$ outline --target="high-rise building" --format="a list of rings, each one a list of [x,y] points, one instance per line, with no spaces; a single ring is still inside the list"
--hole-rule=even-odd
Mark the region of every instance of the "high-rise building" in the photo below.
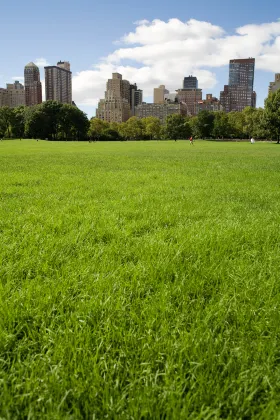
[[[178,103],[165,103],[161,104],[149,103],[144,103],[136,107],[135,115],[139,118],[144,118],[152,116],[160,119],[161,124],[164,124],[167,117],[169,115],[175,114],[186,115],[188,114],[186,104],[176,102]]]
[[[45,67],[45,88],[46,100],[52,100],[67,104],[72,104],[72,73],[70,70],[70,63],[61,61],[57,63],[57,66],[49,66]]]
[[[197,78],[191,75],[192,76],[185,77],[183,81],[183,89],[198,89],[198,82]]]
[[[160,85],[158,88],[154,88],[154,103],[157,104],[163,104],[165,101],[164,96],[167,94],[169,94],[169,92],[165,87],[164,85]]]
[[[40,74],[39,69],[32,61],[25,66],[24,73],[25,95],[25,102],[27,106],[37,105],[38,104],[42,103],[42,86],[40,80]]]
[[[136,83],[130,85],[130,101],[131,115],[134,116],[135,114],[135,107],[143,103],[143,91],[137,88],[137,84]]]
[[[195,88],[191,88],[189,89],[178,89],[177,92],[178,102],[182,102],[186,104],[187,108],[187,111],[189,116],[193,116],[197,114],[197,103],[202,100],[202,89]]]
[[[122,75],[118,73],[113,73],[112,79],[108,79],[106,87],[105,98],[100,100],[98,106],[96,113],[96,117],[109,122],[124,122],[128,120],[131,116],[130,93],[130,83],[127,81],[122,79]]]
[[[280,73],[276,73],[278,74],[275,74],[275,80],[274,82],[270,82],[268,93],[274,92],[278,90],[279,88],[280,90]]]
[[[255,58],[249,58],[247,59],[236,59],[230,60],[229,69],[229,84],[224,86],[224,91],[221,92],[220,97],[221,104],[225,112],[236,111],[242,111],[246,107],[256,107],[256,94],[253,89],[254,85],[254,80]]]

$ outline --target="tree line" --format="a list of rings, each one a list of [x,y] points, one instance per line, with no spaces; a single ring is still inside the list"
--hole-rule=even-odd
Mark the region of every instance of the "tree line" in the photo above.
[[[154,139],[185,139],[191,137],[205,139],[244,139],[252,137],[259,139],[275,139],[280,143],[280,89],[267,98],[264,109],[247,107],[241,112],[234,112],[226,113],[222,111],[218,112],[201,111],[197,116],[187,117],[176,114],[168,116],[164,125],[161,124],[159,119],[155,117],[149,117],[141,119],[132,116],[127,122],[119,123],[109,123],[94,117],[89,121],[85,113],[74,106],[53,101],[48,101],[36,106],[12,108],[4,107],[0,108],[0,137],[17,138],[36,138],[52,140],[83,140],[106,141]]]
[[[67,104],[62,104],[55,101],[46,101],[41,104],[29,107],[21,106],[15,108],[3,107],[0,108],[0,137],[13,138],[29,138],[55,140],[82,140],[87,139],[90,124],[86,114],[80,110],[75,106]]]
[[[276,93],[271,93],[266,100],[264,109],[248,107],[241,112],[234,112],[226,113],[222,111],[218,112],[202,111],[196,116],[192,117],[186,117],[176,114],[168,116],[164,125],[161,125],[159,118],[151,117],[140,119],[136,117],[131,117],[127,122],[121,123],[109,123],[96,118],[90,119],[89,137],[94,140],[118,140],[122,139],[126,140],[131,139],[135,140],[146,139],[184,139],[191,137],[202,139],[208,138],[219,139],[247,139],[251,137],[259,139],[276,139],[279,143],[280,139],[280,89]]]

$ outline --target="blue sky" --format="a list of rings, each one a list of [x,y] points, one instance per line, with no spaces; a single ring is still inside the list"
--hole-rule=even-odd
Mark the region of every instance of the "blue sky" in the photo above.
[[[235,54],[258,55],[255,78],[255,87],[258,97],[258,105],[263,106],[269,82],[273,80],[275,71],[280,72],[280,30],[275,12],[278,7],[276,1],[267,1],[237,0],[230,2],[219,0],[176,1],[166,2],[155,0],[144,0],[137,2],[104,0],[100,2],[85,0],[50,0],[42,2],[32,0],[8,2],[3,0],[0,4],[0,45],[2,58],[0,64],[0,88],[14,78],[23,76],[24,64],[40,58],[53,65],[60,59],[70,61],[73,74],[73,98],[89,116],[93,116],[98,98],[102,96],[106,80],[112,70],[122,70],[125,77],[138,84],[143,90],[147,100],[151,100],[152,86],[164,82],[171,91],[180,87],[184,75],[197,72],[204,94],[211,92],[219,96],[219,92],[228,79],[228,58],[225,53],[225,37],[229,37],[227,41],[229,53]],[[245,26],[253,24],[247,37],[248,41],[244,49],[241,43],[235,45],[236,28]],[[211,56],[218,57],[213,65],[201,59],[207,49],[212,48]],[[129,37],[116,44],[115,41],[120,40],[128,33],[134,34],[138,27],[144,33],[136,39]],[[188,21],[192,32],[177,38],[176,31],[184,30],[183,26]],[[184,58],[183,43],[189,38],[191,52],[187,51]],[[277,25],[265,29],[267,38],[263,38],[263,24],[273,22]],[[162,31],[162,35],[153,44],[154,30]],[[206,29],[201,22],[209,22],[212,28]],[[147,34],[149,40],[143,42],[141,36]],[[168,23],[171,18],[177,19],[169,27]],[[135,26],[135,21],[149,20]],[[217,27],[224,30],[224,34],[218,34]],[[213,43],[224,45],[216,49]],[[167,52],[165,56],[162,52],[157,56],[159,50]],[[43,66],[40,77],[44,78]],[[194,52],[198,44],[197,57]],[[114,57],[107,58],[112,52]]]

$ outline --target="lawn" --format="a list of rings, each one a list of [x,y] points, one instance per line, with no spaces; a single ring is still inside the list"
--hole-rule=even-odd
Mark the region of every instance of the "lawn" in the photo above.
[[[191,147],[187,141],[174,142],[66,143],[29,141],[0,141],[0,420],[35,419],[156,419],[280,419],[280,146],[270,143],[222,143],[198,141]]]

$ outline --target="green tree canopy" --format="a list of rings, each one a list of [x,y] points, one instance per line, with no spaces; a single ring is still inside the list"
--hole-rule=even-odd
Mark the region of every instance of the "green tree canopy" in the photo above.
[[[280,89],[273,93],[270,93],[268,97],[265,102],[264,119],[264,124],[268,132],[271,139],[275,138],[276,139],[278,144],[280,143]]]

